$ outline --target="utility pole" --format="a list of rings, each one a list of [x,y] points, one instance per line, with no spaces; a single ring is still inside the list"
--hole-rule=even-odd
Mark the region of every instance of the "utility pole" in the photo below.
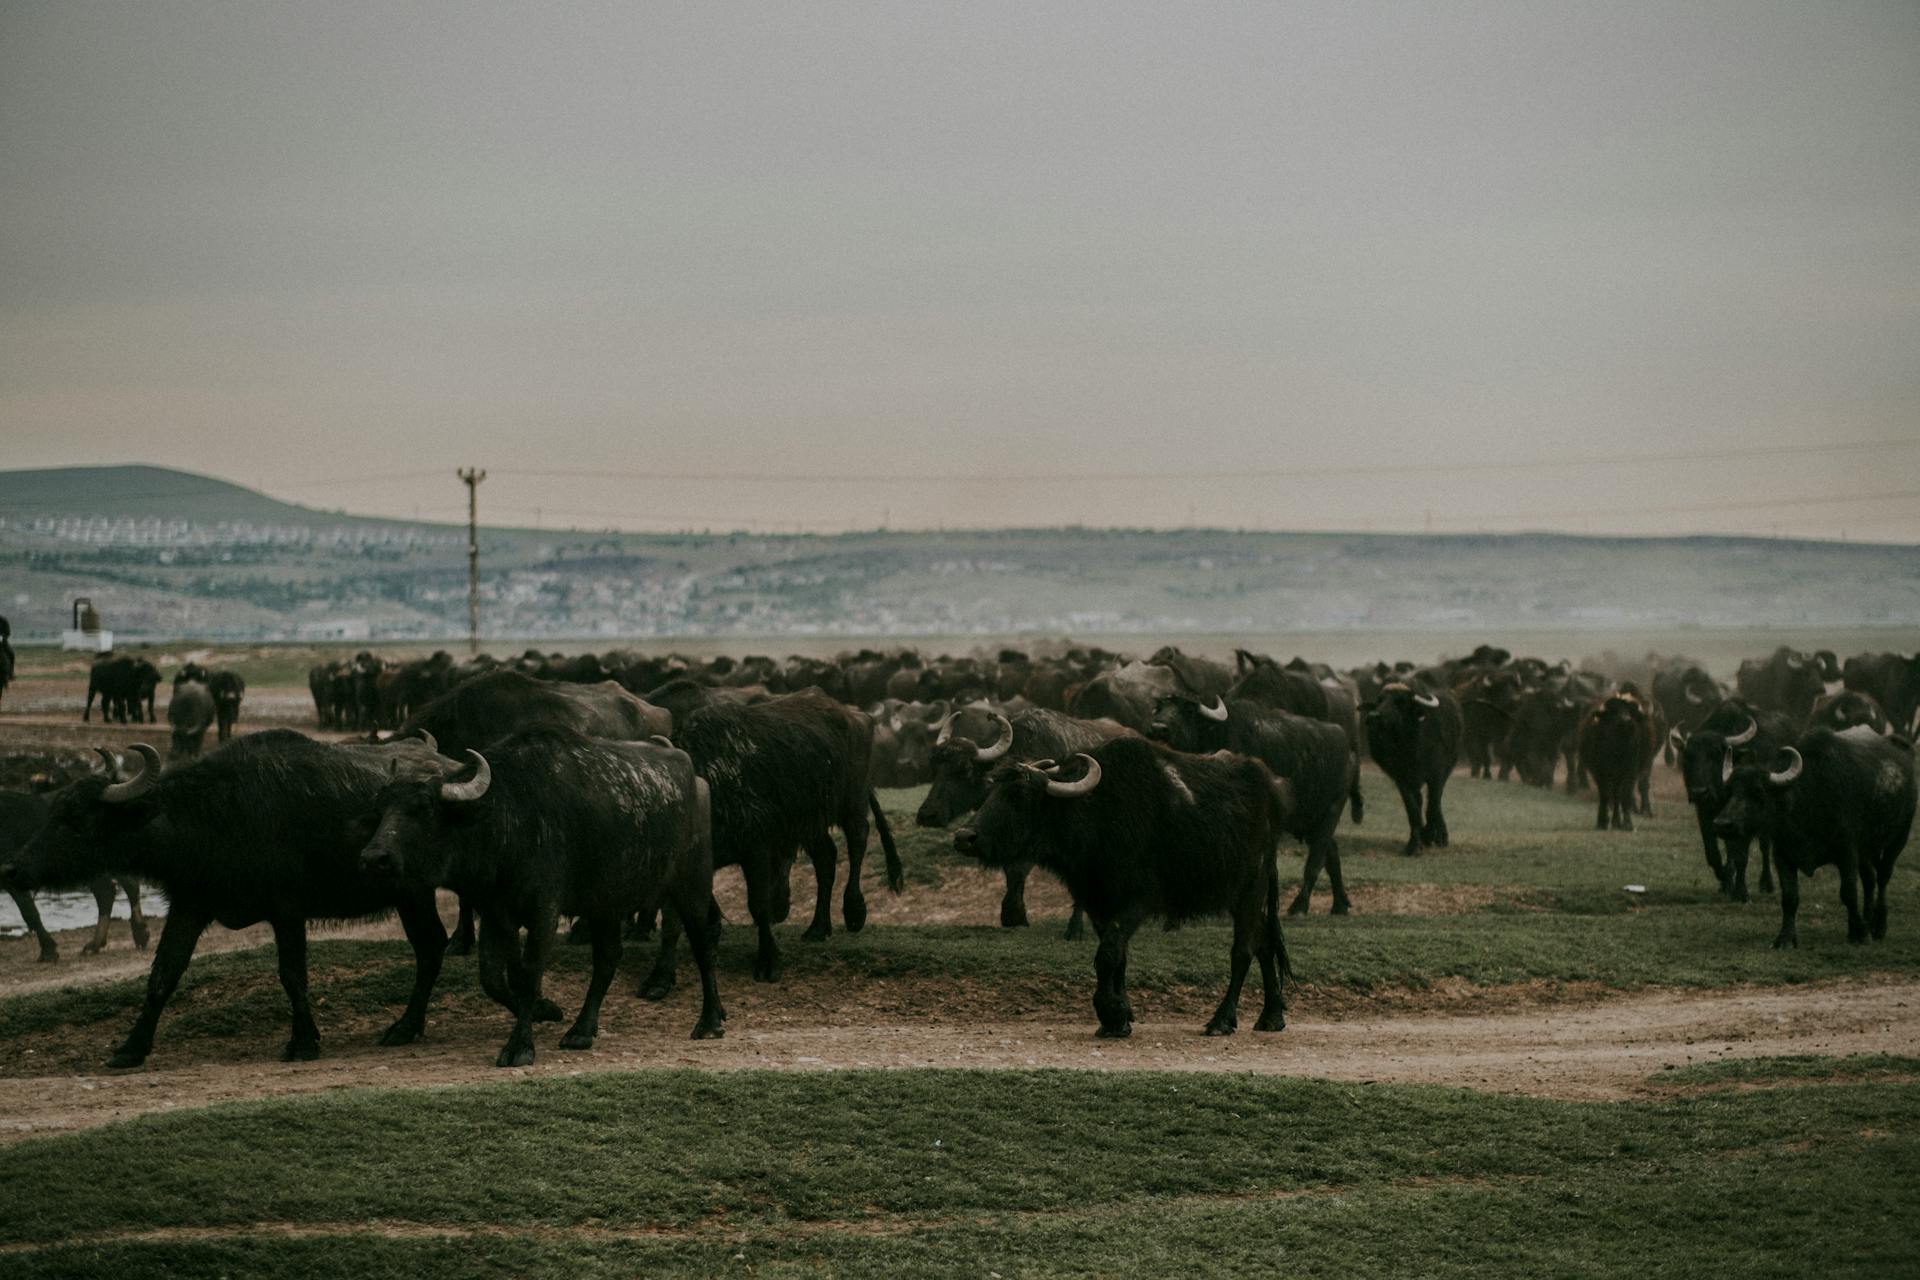
[[[477,516],[477,486],[488,474],[482,469],[466,468],[457,471],[457,476],[469,488],[469,646],[470,654],[478,654],[479,616]]]

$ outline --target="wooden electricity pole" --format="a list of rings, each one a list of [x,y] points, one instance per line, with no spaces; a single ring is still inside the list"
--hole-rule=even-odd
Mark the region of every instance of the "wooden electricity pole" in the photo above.
[[[477,486],[488,474],[483,470],[472,468],[457,470],[457,476],[469,488],[469,543],[468,548],[469,570],[469,654],[478,654],[479,616],[477,516]]]

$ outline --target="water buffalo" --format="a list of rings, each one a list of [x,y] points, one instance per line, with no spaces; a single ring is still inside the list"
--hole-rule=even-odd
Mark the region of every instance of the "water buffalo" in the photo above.
[[[1796,732],[1791,719],[1777,712],[1761,711],[1736,698],[1722,701],[1696,730],[1672,729],[1668,735],[1702,838],[1706,859],[1723,892],[1734,901],[1748,901],[1747,872],[1751,839],[1745,834],[1716,832],[1714,821],[1729,798],[1728,780],[1736,760],[1749,756],[1770,761],[1779,748],[1791,742]],[[1762,862],[1761,892],[1774,891],[1771,835],[1763,831],[1758,837]]]
[[[117,889],[125,893],[129,903],[131,931],[136,948],[145,950],[150,936],[141,900],[141,883],[136,877],[124,874],[119,877],[100,875],[86,884],[95,898],[97,913],[94,934],[83,948],[83,954],[95,954],[104,949],[108,940],[111,911]],[[0,864],[11,862],[46,822],[51,803],[45,793],[0,791]],[[39,944],[38,961],[50,963],[58,959],[58,944],[42,922],[29,892],[12,888],[9,893],[25,924]],[[117,763],[109,753],[101,751],[110,768],[117,768]]]
[[[1607,696],[1585,716],[1580,732],[1580,763],[1594,781],[1598,795],[1596,828],[1632,831],[1636,784],[1646,777],[1657,749],[1658,731],[1649,709],[1633,693],[1617,693]]]
[[[1880,704],[1895,731],[1910,734],[1915,728],[1916,713],[1920,713],[1920,653],[1908,656],[1895,653],[1860,654],[1847,660],[1843,669],[1844,688],[1870,695]]]
[[[1450,839],[1442,808],[1442,794],[1458,758],[1462,719],[1458,702],[1450,692],[1423,690],[1395,680],[1382,688],[1377,700],[1365,707],[1369,754],[1397,786],[1410,828],[1403,854],[1418,855],[1423,846],[1446,847]],[[1424,820],[1422,816],[1422,794],[1426,797]]]
[[[52,796],[48,822],[0,871],[0,884],[19,889],[85,883],[107,873],[126,870],[158,884],[171,904],[154,957],[143,1010],[109,1065],[135,1067],[151,1052],[155,1028],[205,929],[214,922],[234,930],[265,921],[274,929],[280,979],[292,1008],[292,1033],[283,1060],[309,1060],[318,1056],[318,1033],[307,997],[306,924],[310,920],[362,918],[397,910],[416,957],[415,983],[406,1010],[381,1038],[384,1045],[408,1044],[419,1035],[446,941],[431,889],[386,886],[366,877],[359,865],[377,796],[392,775],[438,774],[441,762],[423,743],[330,746],[283,729],[252,735],[163,776],[159,754],[144,744],[134,746],[145,768],[126,781],[100,775],[81,778]]]
[[[531,1026],[542,1009],[541,985],[561,912],[586,920],[593,948],[593,971],[584,1002],[561,1048],[590,1049],[597,1035],[599,1011],[620,959],[622,925],[629,915],[668,906],[689,928],[704,998],[692,1038],[719,1037],[724,1019],[713,968],[721,916],[712,896],[711,825],[707,786],[694,775],[691,757],[661,741],[649,743],[610,742],[560,728],[508,735],[481,752],[469,751],[470,770],[451,777],[417,777],[388,786],[379,799],[379,824],[360,861],[376,877],[454,889],[480,913],[480,978],[487,993],[515,1016],[513,1028],[496,1061],[502,1067],[529,1065],[535,1056]]]
[[[83,722],[88,722],[96,695],[100,699],[104,721],[151,723],[156,720],[154,702],[161,675],[152,663],[142,658],[102,656],[90,668],[87,698],[83,713]]]
[[[189,761],[201,754],[206,732],[216,721],[216,707],[214,699],[205,684],[191,679],[177,682],[174,686],[168,709],[170,732],[169,760],[177,762]]]
[[[955,849],[992,866],[1031,862],[1060,877],[1087,913],[1099,937],[1094,1004],[1102,1039],[1130,1036],[1133,1014],[1126,990],[1127,951],[1134,931],[1151,915],[1178,921],[1221,912],[1230,914],[1234,926],[1228,990],[1204,1029],[1209,1036],[1234,1033],[1240,994],[1253,955],[1260,960],[1266,1002],[1254,1029],[1277,1032],[1285,1027],[1283,977],[1290,973],[1278,912],[1275,848],[1290,805],[1290,787],[1247,756],[1187,756],[1137,738],[1123,736],[1077,756],[1073,765],[1005,764],[996,771],[980,809],[955,836]]]
[[[1887,928],[1886,888],[1896,860],[1910,835],[1916,800],[1912,744],[1858,728],[1841,733],[1819,727],[1809,731],[1767,763],[1745,763],[1733,769],[1729,779],[1730,798],[1715,821],[1716,829],[1729,834],[1771,834],[1780,877],[1782,918],[1774,947],[1797,946],[1798,875],[1829,865],[1838,868],[1840,897],[1846,911],[1850,944],[1884,938]]]

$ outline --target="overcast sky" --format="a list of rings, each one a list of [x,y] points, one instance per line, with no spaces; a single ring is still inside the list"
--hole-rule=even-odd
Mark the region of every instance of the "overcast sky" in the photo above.
[[[465,510],[454,464],[487,466],[483,511],[503,523],[713,527],[1200,523],[1273,528],[1735,530],[1920,541],[1920,3],[1117,4],[629,4],[12,3],[0,11],[0,467],[148,461],[208,472],[313,505],[448,518]],[[1608,465],[1435,470],[1600,458]]]

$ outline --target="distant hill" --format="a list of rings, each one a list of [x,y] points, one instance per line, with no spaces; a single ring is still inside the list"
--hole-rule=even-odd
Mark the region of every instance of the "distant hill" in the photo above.
[[[483,627],[492,634],[521,636],[1158,634],[1411,629],[1444,630],[1920,626],[1920,556],[1912,547],[1730,538],[1603,538],[1550,535],[1439,536],[1064,529],[861,533],[830,536],[595,534],[483,528]],[[0,606],[23,638],[56,632],[74,595],[91,596],[118,632],[213,639],[348,638],[436,639],[463,633],[465,621],[464,527],[344,516],[277,501],[240,485],[163,468],[135,466],[0,472]]]

